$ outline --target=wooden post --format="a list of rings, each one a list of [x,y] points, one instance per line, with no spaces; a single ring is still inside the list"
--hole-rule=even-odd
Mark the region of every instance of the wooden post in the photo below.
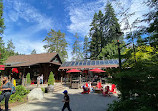
[[[63,78],[61,75],[61,83],[62,85]]]
[[[80,76],[80,82],[79,86],[81,89],[81,73]]]

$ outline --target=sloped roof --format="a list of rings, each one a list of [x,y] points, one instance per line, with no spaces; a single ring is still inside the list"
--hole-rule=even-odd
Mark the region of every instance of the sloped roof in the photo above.
[[[11,66],[19,67],[20,66],[28,66],[40,63],[53,63],[52,58],[53,60],[55,56],[56,57],[58,54],[54,52],[55,53],[50,53],[36,54],[28,55],[24,55],[10,56],[5,62],[6,65],[8,65],[8,67]],[[60,60],[60,57],[59,58]]]

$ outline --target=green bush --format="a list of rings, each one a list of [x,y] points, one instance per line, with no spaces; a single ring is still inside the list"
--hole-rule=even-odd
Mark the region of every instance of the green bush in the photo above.
[[[45,88],[41,87],[41,89],[45,94]]]
[[[26,75],[27,80],[27,84],[31,84],[30,73],[27,73],[27,77]]]
[[[53,72],[50,72],[49,78],[48,81],[48,85],[54,85],[54,83],[55,81]]]
[[[16,88],[16,92],[10,96],[9,103],[19,102],[23,102],[27,96],[27,94],[31,91],[27,90],[24,86],[19,85],[19,86],[14,87]],[[5,104],[4,100],[0,103],[3,105]],[[1,94],[1,90],[0,92]]]
[[[24,86],[20,85],[15,87],[16,88],[16,92],[10,96],[10,101],[11,103],[14,102],[18,101],[21,102],[25,99],[23,98],[26,98],[27,95],[30,91],[25,88]]]

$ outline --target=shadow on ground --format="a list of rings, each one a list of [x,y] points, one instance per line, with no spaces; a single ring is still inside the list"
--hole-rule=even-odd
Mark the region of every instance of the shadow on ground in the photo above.
[[[82,94],[78,93],[76,94],[69,94],[70,100],[70,106],[72,110],[73,111],[106,111],[108,107],[108,104],[112,103],[113,100],[117,100],[117,96],[105,97],[100,94],[94,94],[96,93],[88,94]],[[61,111],[62,107],[64,103],[62,102],[64,94],[63,96],[62,91],[60,95],[60,93],[56,93],[52,95],[50,95],[46,97],[44,102],[31,102],[27,104],[31,106],[36,106],[38,108],[39,106],[39,109],[33,109],[30,111]],[[66,109],[65,111],[67,111]]]

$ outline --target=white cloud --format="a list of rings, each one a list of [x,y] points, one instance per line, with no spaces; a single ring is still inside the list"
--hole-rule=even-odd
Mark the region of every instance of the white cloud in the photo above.
[[[33,41],[25,40],[21,40],[19,41],[15,43],[14,42],[16,49],[15,51],[24,54],[22,53],[26,54],[30,54],[32,50],[34,50],[35,49],[38,54],[41,53],[45,53],[46,51],[43,47],[44,43],[40,41]]]
[[[73,3],[71,3],[69,8],[68,6],[69,13],[71,24],[68,26],[67,27],[69,32],[73,33],[77,33],[76,32],[82,35],[87,35],[90,29],[90,24],[93,18],[94,13],[99,11],[100,9],[103,13],[107,0],[100,0],[93,2],[89,2],[85,4],[82,4],[77,0],[74,2],[73,2],[70,0]],[[132,23],[135,19],[139,17],[141,18],[143,14],[147,13],[148,11],[148,7],[142,2],[146,0],[115,0],[117,1],[112,1],[112,4],[114,9],[116,13],[116,15],[120,11],[127,10],[125,9],[130,8],[129,11],[129,13],[136,12],[135,15],[130,18],[130,23]],[[122,24],[121,27],[122,29],[124,26],[124,24]],[[122,10],[120,7],[121,5],[123,8]]]
[[[54,27],[54,21],[49,17],[42,13],[34,7],[31,5],[22,0],[5,0],[5,12],[7,13],[4,13],[6,29],[4,32],[4,41],[6,44],[8,40],[12,39],[15,46],[15,51],[24,54],[30,54],[33,49],[35,49],[37,53],[41,53],[46,52],[43,47],[44,43],[42,41],[43,37],[35,40],[34,37],[40,36],[41,37],[39,34],[39,32],[45,30],[45,32],[50,30],[50,29]],[[22,19],[29,23],[29,27],[26,23],[26,27],[25,24],[20,24],[22,23],[18,21],[21,19]],[[16,22],[21,28],[21,30],[15,30],[16,27],[14,25]]]
[[[34,23],[38,24],[38,25],[40,29],[45,29],[47,30],[53,27],[51,26],[54,24],[54,20],[53,22],[52,18],[48,17],[44,14],[43,14],[38,10],[29,4],[26,3],[21,1],[22,0],[7,0],[5,1],[7,5],[6,8],[8,11],[7,16],[9,17],[7,18],[14,22],[18,21],[19,19],[20,18],[21,18],[30,23]]]
[[[69,32],[73,33],[73,34],[77,32],[78,33],[82,35],[83,36],[87,35],[89,33],[90,25],[91,22],[93,17],[94,13],[100,11],[98,10],[103,10],[104,5],[105,3],[101,1],[96,2],[92,2],[84,4],[79,4],[81,5],[76,6],[77,3],[78,5],[78,1],[76,1],[76,4],[73,1],[72,3],[74,4],[70,4],[70,7],[68,7],[69,13],[71,24],[68,26],[67,27],[69,31]]]
[[[72,53],[72,47],[69,45],[67,49],[68,57],[66,61],[71,61],[73,56],[72,57],[71,51]]]

